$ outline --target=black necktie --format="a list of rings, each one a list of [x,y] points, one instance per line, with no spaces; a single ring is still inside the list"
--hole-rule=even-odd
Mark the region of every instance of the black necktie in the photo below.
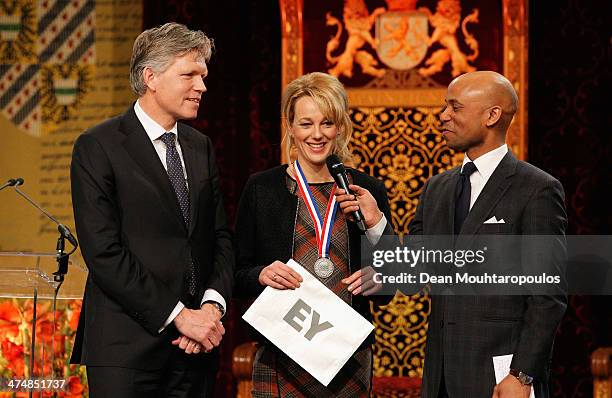
[[[165,133],[160,137],[166,146],[166,158],[167,172],[178,200],[179,204],[186,226],[189,226],[189,215],[190,205],[189,194],[184,176],[184,173],[180,157],[176,148],[175,137],[174,133]]]
[[[183,167],[176,147],[175,134],[166,132],[160,137],[166,146],[166,160],[167,172],[178,200],[185,224],[189,229],[189,221],[190,204],[189,193],[184,175]],[[198,291],[198,271],[193,261],[191,260],[190,265],[189,273],[187,277],[187,283],[189,294],[194,297]]]
[[[457,183],[455,199],[455,207],[454,230],[455,235],[458,235],[465,220],[469,212],[471,196],[471,190],[470,175],[477,170],[477,169],[473,162],[468,162],[464,165],[459,177],[459,179]]]

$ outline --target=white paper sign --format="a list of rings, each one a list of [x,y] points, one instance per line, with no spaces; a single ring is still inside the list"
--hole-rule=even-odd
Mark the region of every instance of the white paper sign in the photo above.
[[[492,357],[495,375],[496,383],[498,384],[509,374],[511,362],[512,362],[513,354],[497,356]],[[531,388],[530,398],[535,398],[533,386]]]
[[[279,290],[267,287],[242,317],[246,321],[326,387],[375,327],[294,260],[289,260],[288,265],[302,276],[303,281],[298,289]]]

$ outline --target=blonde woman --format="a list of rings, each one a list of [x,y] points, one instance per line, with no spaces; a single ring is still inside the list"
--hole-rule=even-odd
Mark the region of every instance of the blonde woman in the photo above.
[[[352,125],[349,117],[347,95],[341,83],[333,76],[322,73],[311,73],[298,78],[288,85],[283,96],[281,112],[284,121],[286,152],[289,163],[252,175],[246,185],[239,206],[236,227],[236,254],[237,258],[236,291],[238,295],[256,297],[267,285],[277,289],[294,289],[300,287],[301,277],[285,264],[292,257],[342,299],[366,317],[370,317],[368,295],[373,290],[366,284],[362,284],[360,257],[360,240],[363,233],[350,219],[349,212],[361,208],[367,229],[365,234],[372,244],[376,244],[383,233],[392,234],[388,201],[383,183],[357,170],[348,168],[349,178],[354,195],[348,195],[336,186],[326,166],[326,158],[334,153],[345,163],[350,161],[349,143],[352,131]],[[368,397],[371,388],[372,354],[369,340],[364,343],[326,388],[269,342],[262,339],[262,343],[256,355],[253,377],[253,397]],[[316,223],[313,217],[324,220],[331,216],[329,242],[317,243]]]

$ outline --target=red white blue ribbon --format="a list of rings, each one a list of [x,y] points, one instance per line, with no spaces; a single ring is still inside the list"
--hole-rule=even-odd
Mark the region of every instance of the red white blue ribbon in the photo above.
[[[297,185],[306,205],[310,215],[314,222],[317,241],[318,257],[329,257],[329,247],[331,239],[331,232],[338,205],[336,201],[335,192],[337,187],[334,183],[323,220],[320,215],[313,196],[306,178],[297,160],[294,162],[294,168],[296,172]]]

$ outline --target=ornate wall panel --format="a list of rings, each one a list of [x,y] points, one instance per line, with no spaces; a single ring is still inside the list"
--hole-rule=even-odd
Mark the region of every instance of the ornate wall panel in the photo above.
[[[323,71],[339,77],[347,89],[351,106],[351,116],[355,130],[352,138],[353,162],[356,167],[383,180],[387,189],[392,211],[392,222],[399,235],[406,235],[424,183],[431,177],[461,163],[463,156],[449,149],[438,129],[438,117],[444,103],[446,87],[455,76],[475,70],[494,70],[507,75],[519,93],[520,107],[506,140],[515,154],[522,158],[526,157],[527,35],[526,0],[479,1],[475,0],[359,0],[311,1],[281,0],[283,47],[283,87],[302,73]],[[388,305],[374,312],[376,325],[375,372],[376,376],[399,376],[420,377],[422,373],[423,350],[429,310],[428,295],[424,293],[410,298],[399,295]]]
[[[397,376],[415,378],[422,378],[424,350],[427,328],[427,322],[430,311],[430,300],[428,294],[420,294],[409,297],[398,293],[390,303],[377,309],[371,308],[376,326],[375,333],[374,356],[374,375],[380,377]]]
[[[434,175],[451,168],[461,160],[462,156],[449,149],[445,144],[444,138],[437,132],[436,126],[441,107],[354,107],[351,111],[351,116],[355,129],[352,144],[355,164],[366,173],[376,176],[384,180],[391,206],[393,223],[397,231],[403,234],[407,233],[408,223],[415,211],[419,195],[426,181]]]

